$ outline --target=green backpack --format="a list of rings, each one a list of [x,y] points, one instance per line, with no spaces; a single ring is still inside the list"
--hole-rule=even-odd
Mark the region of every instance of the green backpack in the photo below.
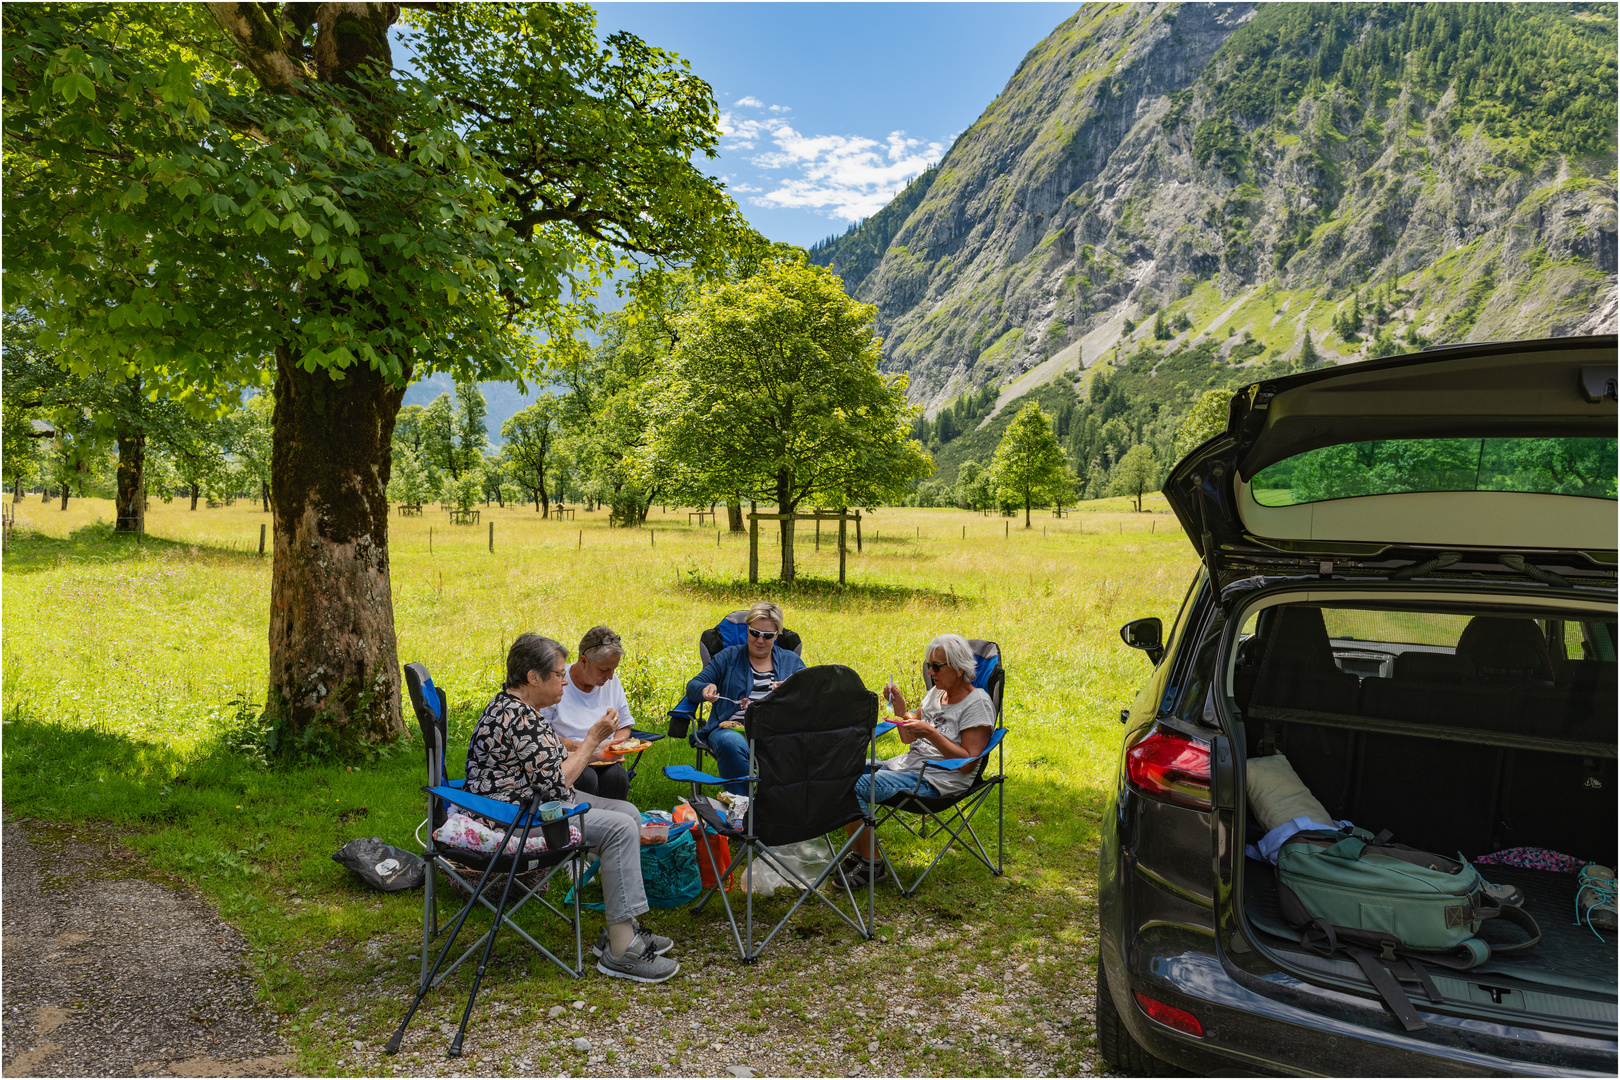
[[[1524,929],[1528,940],[1494,949],[1496,955],[1527,951],[1540,941],[1540,931],[1514,889],[1489,884],[1460,854],[1455,860],[1388,841],[1390,834],[1348,829],[1338,831],[1304,830],[1287,839],[1278,853],[1279,900],[1285,919],[1301,932],[1302,945],[1325,956],[1341,951],[1353,958],[1407,1031],[1424,1028],[1399,982],[1416,982],[1433,1002],[1443,1001],[1425,969],[1427,964],[1463,972],[1492,957],[1493,947],[1477,936],[1483,922],[1500,917]]]

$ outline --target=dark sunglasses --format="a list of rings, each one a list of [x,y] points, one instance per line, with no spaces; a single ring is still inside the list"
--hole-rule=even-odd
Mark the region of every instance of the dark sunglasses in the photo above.
[[[922,665],[932,673],[936,674],[942,669],[950,665],[946,662],[939,662],[925,661]]]
[[[748,633],[752,636],[758,639],[767,640],[773,639],[778,636],[778,632],[770,632],[760,631],[749,627]]]

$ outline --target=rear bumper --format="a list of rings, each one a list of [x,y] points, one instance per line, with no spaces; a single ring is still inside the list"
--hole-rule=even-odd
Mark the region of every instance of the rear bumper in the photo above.
[[[1322,1009],[1306,1008],[1245,987],[1212,952],[1193,949],[1158,955],[1139,949],[1139,971],[1132,971],[1105,930],[1101,959],[1118,1014],[1134,1038],[1157,1057],[1200,1074],[1417,1076],[1422,1075],[1616,1075],[1616,1041],[1474,1022],[1420,1011],[1438,1038],[1420,1039],[1401,1031],[1377,1001],[1309,985],[1282,973],[1262,981],[1294,998],[1316,999]],[[1201,1039],[1176,1031],[1149,1019],[1136,1004],[1134,990],[1197,1016],[1205,1032]]]

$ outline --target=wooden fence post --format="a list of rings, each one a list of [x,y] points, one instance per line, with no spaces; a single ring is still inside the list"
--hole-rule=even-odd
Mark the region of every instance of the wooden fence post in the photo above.
[[[819,553],[819,549],[821,528],[821,520],[818,515],[815,522],[815,551]]]
[[[857,554],[863,550],[862,545],[862,538],[861,515],[858,509],[855,514],[855,525],[857,544]]]
[[[261,522],[259,538],[258,555],[263,558],[265,552],[267,525]]]
[[[430,525],[429,541],[428,548],[430,554],[432,553],[433,529]]]
[[[583,534],[581,529],[578,533],[577,549],[582,549],[582,540]]]
[[[493,553],[494,545],[494,523],[493,521],[489,523],[488,546],[489,553]]]
[[[839,517],[839,582],[842,587],[845,583],[846,561],[846,553],[847,517]]]
[[[650,529],[649,532],[650,543],[650,547],[655,547],[655,534],[656,530]]]
[[[751,513],[750,518],[750,545],[749,568],[749,579],[751,584],[758,584],[758,562],[759,558],[758,545],[759,541],[758,518]]]

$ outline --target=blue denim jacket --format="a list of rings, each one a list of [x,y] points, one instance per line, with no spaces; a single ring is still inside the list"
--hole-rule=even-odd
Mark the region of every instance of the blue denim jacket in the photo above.
[[[713,656],[708,664],[687,684],[686,703],[695,710],[702,702],[701,691],[708,684],[715,683],[722,698],[743,700],[752,689],[752,676],[746,644],[725,648]],[[773,647],[772,659],[775,681],[780,682],[807,666],[795,652],[778,647]],[[731,701],[720,700],[714,703],[708,720],[698,733],[705,741],[720,723],[730,718],[738,707]]]

